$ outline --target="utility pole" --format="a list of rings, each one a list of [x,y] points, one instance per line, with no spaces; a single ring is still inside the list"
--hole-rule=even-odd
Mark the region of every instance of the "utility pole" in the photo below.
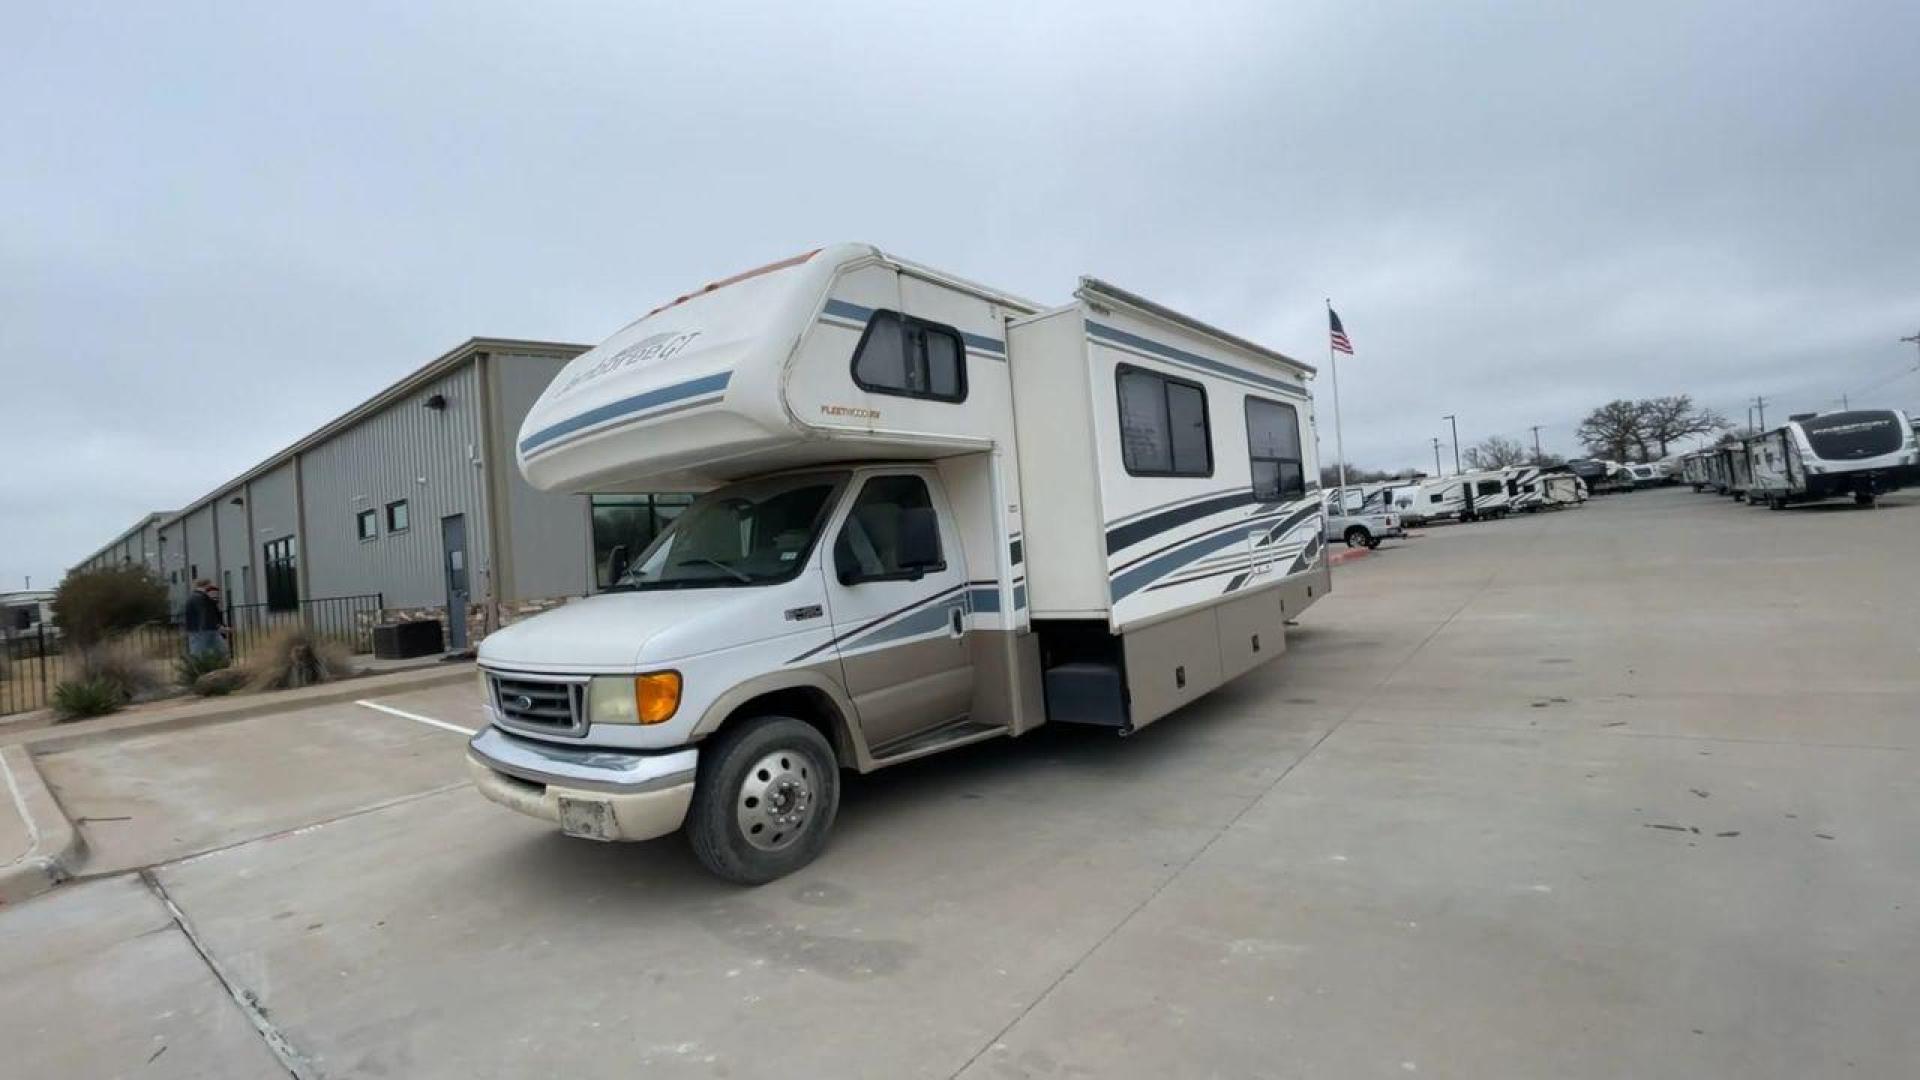
[[[1535,445],[1535,455],[1533,464],[1539,467],[1543,462],[1543,456],[1540,444],[1539,433],[1541,429],[1541,425],[1535,425],[1531,427]]]
[[[1766,399],[1762,396],[1757,396],[1755,400],[1755,405],[1758,411],[1759,430],[1765,429],[1765,411]]]
[[[1442,418],[1449,421],[1452,433],[1452,442],[1456,468],[1455,475],[1459,475],[1462,471],[1460,457],[1457,428],[1457,419],[1455,415],[1449,414]]]
[[[1445,475],[1441,465],[1440,450],[1440,440],[1436,437],[1432,437],[1432,441],[1435,460],[1435,478]]]

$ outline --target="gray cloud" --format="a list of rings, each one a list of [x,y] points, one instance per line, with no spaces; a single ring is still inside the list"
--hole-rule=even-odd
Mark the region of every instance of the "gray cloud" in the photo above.
[[[1334,297],[1360,352],[1340,369],[1348,458],[1379,467],[1428,464],[1441,413],[1460,413],[1463,440],[1535,425],[1563,452],[1584,409],[1610,397],[1687,391],[1734,415],[1755,392],[1799,410],[1888,378],[1917,358],[1894,339],[1920,329],[1919,88],[1911,54],[1920,8],[1888,0],[1848,5],[1608,4],[967,5],[940,16],[892,4],[800,5],[780,12],[708,3],[675,9],[331,5],[295,12],[215,5],[147,10],[66,5],[13,20],[0,97],[0,394],[12,427],[0,470],[0,583],[48,579],[148,510],[189,500],[471,334],[592,341],[686,287],[832,239],[859,239],[1042,299],[1063,299],[1078,273],[1096,273],[1316,362],[1326,361],[1322,298]],[[1878,400],[1920,407],[1920,375],[1885,382]],[[1322,387],[1323,454],[1332,454],[1331,410]]]

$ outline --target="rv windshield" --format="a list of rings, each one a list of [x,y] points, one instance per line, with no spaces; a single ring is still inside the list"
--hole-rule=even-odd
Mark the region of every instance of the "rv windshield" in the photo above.
[[[806,563],[844,475],[840,474],[807,474],[757,480],[731,485],[700,496],[662,532],[614,587],[615,591],[765,585],[793,578]]]

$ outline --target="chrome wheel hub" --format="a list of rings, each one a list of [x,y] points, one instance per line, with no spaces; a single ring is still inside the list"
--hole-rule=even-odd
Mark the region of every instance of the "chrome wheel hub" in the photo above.
[[[814,803],[812,764],[803,754],[790,750],[780,750],[765,755],[750,768],[741,786],[736,805],[736,819],[742,834],[750,845],[765,852],[782,850],[797,841],[806,828]]]

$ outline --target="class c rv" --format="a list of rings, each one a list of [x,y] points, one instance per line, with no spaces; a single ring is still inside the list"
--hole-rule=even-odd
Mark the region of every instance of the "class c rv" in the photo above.
[[[1780,510],[1791,504],[1851,495],[1857,505],[1873,506],[1879,495],[1920,480],[1920,450],[1916,449],[1915,434],[1905,414],[1896,410],[1853,410],[1795,417],[1784,425],[1752,437],[1746,445],[1750,474],[1746,495],[1749,503]]]
[[[642,840],[682,830],[705,867],[732,882],[764,883],[806,864],[821,851],[838,809],[841,769],[863,772],[1058,722],[1134,732],[1285,651],[1287,624],[1329,591],[1308,365],[1093,278],[1082,278],[1070,304],[1046,307],[857,245],[841,244],[717,282],[655,310],[563,368],[532,408],[518,436],[518,467],[536,488],[572,492],[701,491],[644,551],[617,555],[614,588],[495,631],[478,649],[488,725],[470,741],[470,774],[486,797],[586,839]]]

